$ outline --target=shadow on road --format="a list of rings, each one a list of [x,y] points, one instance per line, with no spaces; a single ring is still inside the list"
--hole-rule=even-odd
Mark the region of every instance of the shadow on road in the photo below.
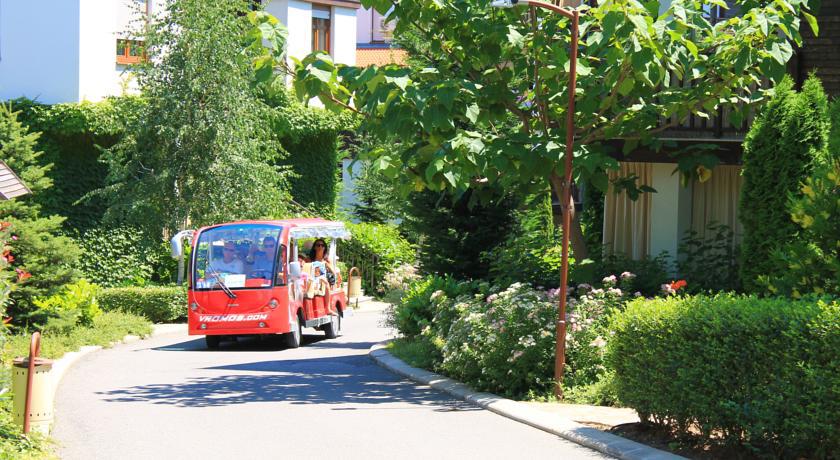
[[[376,405],[399,402],[427,406],[439,406],[435,410],[445,412],[476,410],[481,409],[461,401],[450,400],[437,391],[405,381],[372,363],[367,356],[344,356],[307,359],[273,360],[205,368],[209,370],[227,371],[225,375],[195,378],[182,382],[170,384],[150,384],[103,392],[99,392],[108,402],[135,402],[188,407],[206,407],[265,402],[283,402],[293,404],[335,404]],[[342,407],[335,410],[358,410],[364,407]]]
[[[233,340],[223,340],[218,350],[208,350],[203,337],[164,346],[151,348],[157,351],[188,351],[229,352],[275,351],[285,349],[280,336],[265,339],[249,336],[240,336]],[[327,341],[323,335],[304,335],[302,337],[302,346],[316,348],[359,349],[368,349],[377,342],[343,342],[332,340]]]

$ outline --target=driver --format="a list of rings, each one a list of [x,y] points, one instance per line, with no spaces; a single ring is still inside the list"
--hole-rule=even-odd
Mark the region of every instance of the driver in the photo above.
[[[266,236],[262,242],[262,249],[258,251],[252,245],[249,256],[246,259],[250,276],[254,278],[271,278],[271,274],[274,263],[276,247],[276,241],[274,237],[270,236]]]
[[[225,273],[240,274],[244,273],[243,265],[242,261],[237,258],[236,253],[236,247],[232,241],[228,241],[224,243],[223,252],[223,257],[221,260],[217,259],[213,260],[210,265],[210,270],[219,273]]]

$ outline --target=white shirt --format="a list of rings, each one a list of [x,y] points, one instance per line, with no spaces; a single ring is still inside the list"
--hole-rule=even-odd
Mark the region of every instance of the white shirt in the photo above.
[[[231,273],[240,274],[244,273],[243,264],[241,260],[234,259],[229,262],[226,262],[222,259],[214,260],[214,261],[210,265],[210,270],[214,272],[221,273]]]

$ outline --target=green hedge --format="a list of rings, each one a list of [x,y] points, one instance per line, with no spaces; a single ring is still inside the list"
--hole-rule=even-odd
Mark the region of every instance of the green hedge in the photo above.
[[[121,287],[104,289],[100,298],[100,307],[105,311],[121,311],[141,315],[156,323],[168,323],[186,320],[187,306],[186,288],[179,286],[148,286],[146,287]]]
[[[631,302],[626,310],[614,317],[610,327],[614,334],[609,341],[607,361],[615,370],[615,387],[620,401],[638,411],[642,419],[667,426],[682,434],[695,427],[709,441],[745,446],[781,458],[825,458],[840,451],[840,427],[836,418],[840,408],[840,302],[794,301],[783,299],[763,299],[722,294],[717,296],[675,297]]]
[[[274,109],[274,128],[280,137],[281,145],[290,154],[281,161],[281,165],[290,167],[297,176],[290,179],[291,193],[294,200],[320,216],[332,216],[334,209],[340,175],[338,146],[339,134],[344,130],[351,129],[353,124],[351,119],[346,116],[337,115],[322,109],[305,107],[296,103]]]
[[[103,187],[108,172],[105,164],[99,161],[100,148],[108,148],[119,140],[127,123],[132,119],[141,116],[146,101],[138,97],[108,98],[96,103],[88,102],[47,105],[24,99],[12,100],[13,109],[21,111],[20,120],[32,130],[42,133],[38,141],[38,148],[45,153],[40,160],[45,164],[54,164],[48,175],[55,185],[47,191],[36,196],[36,200],[41,204],[46,215],[56,214],[68,217],[65,226],[83,231],[96,226],[106,210],[106,202],[96,197],[77,203],[88,192]]]
[[[415,252],[409,242],[402,237],[395,226],[384,224],[362,223],[358,224],[346,224],[353,238],[339,244],[338,249],[340,260],[346,263],[348,267],[357,266],[362,273],[363,286],[369,295],[375,293],[375,288],[380,285],[385,275],[398,266],[405,263],[413,263]],[[347,278],[347,273],[343,273],[344,277]]]

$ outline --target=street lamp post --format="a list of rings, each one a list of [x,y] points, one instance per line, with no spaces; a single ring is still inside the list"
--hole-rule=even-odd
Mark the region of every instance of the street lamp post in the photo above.
[[[569,99],[566,117],[566,146],[563,191],[561,200],[562,218],[562,244],[561,277],[558,318],[556,324],[555,365],[554,375],[556,384],[555,389],[555,395],[562,397],[562,383],[565,364],[566,332],[566,310],[568,282],[569,238],[571,222],[570,202],[571,200],[573,144],[574,140],[574,116],[576,81],[576,66],[578,50],[579,26],[579,11],[540,1],[524,0],[494,0],[490,6],[501,8],[509,8],[519,5],[528,5],[545,9],[558,13],[571,20],[571,43],[568,91]]]

